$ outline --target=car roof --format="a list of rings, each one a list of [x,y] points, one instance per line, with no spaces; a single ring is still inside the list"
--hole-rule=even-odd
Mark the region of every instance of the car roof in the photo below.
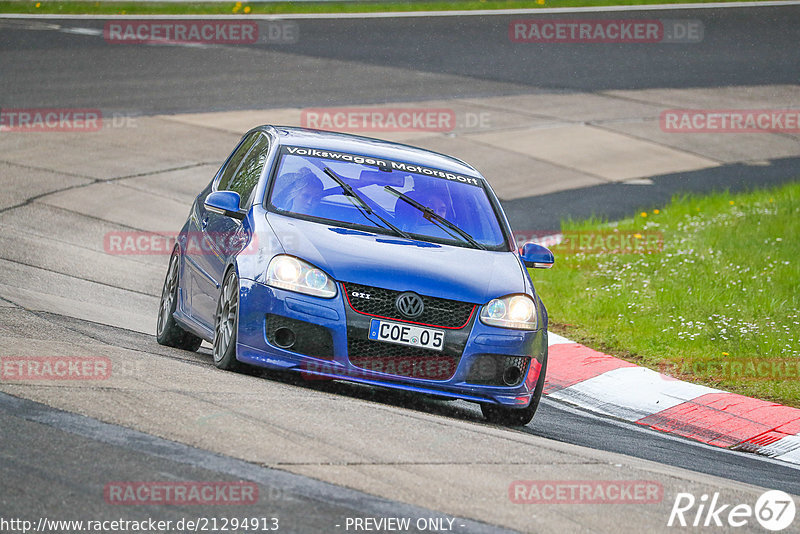
[[[276,126],[265,125],[257,129],[269,129],[276,135],[281,145],[295,146],[350,153],[354,154],[417,164],[446,171],[458,173],[483,179],[480,173],[470,165],[456,158],[435,152],[403,144],[350,134],[294,127]]]

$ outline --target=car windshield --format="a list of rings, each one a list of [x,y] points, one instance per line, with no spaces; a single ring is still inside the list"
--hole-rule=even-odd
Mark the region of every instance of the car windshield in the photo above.
[[[496,250],[505,249],[505,239],[495,211],[481,179],[414,164],[329,151],[294,147],[283,147],[269,199],[269,207],[281,213],[326,223],[392,234],[406,235],[415,239]],[[344,182],[349,188],[343,187],[335,177]],[[430,208],[427,214],[419,207]]]

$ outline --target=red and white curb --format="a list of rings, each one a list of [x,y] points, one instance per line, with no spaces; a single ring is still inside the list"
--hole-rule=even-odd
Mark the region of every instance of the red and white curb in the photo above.
[[[602,353],[573,342],[554,333],[549,333],[549,358],[544,394],[591,411],[712,445],[742,451],[752,452],[796,464],[800,464],[800,409],[793,408],[678,380],[666,375]]]

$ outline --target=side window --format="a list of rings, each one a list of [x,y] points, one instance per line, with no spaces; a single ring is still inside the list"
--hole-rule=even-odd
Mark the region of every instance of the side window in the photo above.
[[[269,146],[268,138],[262,134],[258,134],[257,139],[246,157],[233,177],[227,185],[226,189],[239,193],[243,207],[249,204],[250,198],[254,189],[258,182],[268,154]]]
[[[239,147],[230,159],[221,176],[217,185],[217,190],[229,190],[229,185],[241,163],[255,142],[262,134],[256,133],[250,135]]]

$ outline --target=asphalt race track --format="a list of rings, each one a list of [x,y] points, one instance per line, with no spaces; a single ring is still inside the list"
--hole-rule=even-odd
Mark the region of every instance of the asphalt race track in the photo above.
[[[401,136],[401,140],[453,153],[475,153],[486,176],[497,175],[498,192],[516,229],[556,228],[562,216],[625,216],[634,208],[661,205],[677,190],[745,189],[800,177],[800,136],[787,134],[682,140],[643,130],[668,107],[800,107],[800,6],[615,13],[540,15],[553,18],[650,18],[702,21],[705,38],[694,43],[532,45],[509,42],[508,23],[525,15],[376,18],[291,19],[300,31],[296,43],[227,46],[117,45],[103,41],[104,19],[0,18],[0,104],[1,108],[101,108],[105,117],[122,117],[121,126],[90,133],[0,131],[0,356],[96,356],[109,358],[113,371],[108,380],[76,382],[0,382],[0,518],[115,519],[279,518],[280,532],[347,532],[348,518],[437,519],[457,532],[656,532],[677,530],[666,526],[677,493],[720,494],[721,502],[753,504],[766,487],[800,495],[800,470],[795,466],[671,437],[545,399],[532,423],[520,430],[486,425],[477,406],[339,383],[313,382],[272,373],[234,374],[214,369],[207,344],[195,354],[159,346],[152,335],[168,255],[109,255],[102,238],[113,231],[177,231],[193,197],[213,175],[258,109],[286,118],[298,108],[428,102],[491,113],[492,131],[463,127],[437,137]],[[589,172],[582,162],[552,162],[531,148],[529,164],[552,173],[519,178],[490,153],[510,128],[531,128],[533,134],[551,127],[577,132],[576,143],[602,129],[604,146],[618,146],[620,137],[642,144],[642,166],[656,165],[651,175],[600,160],[612,170]],[[258,502],[244,506],[114,505],[104,499],[104,487],[116,481],[243,481],[258,484]],[[662,485],[664,498],[652,504],[515,504],[508,491],[515,480],[648,480]],[[528,148],[503,153],[517,163]],[[520,110],[520,102],[536,102],[541,108]]]
[[[603,13],[591,16],[610,19],[633,18],[703,21],[704,40],[686,45],[652,43],[637,47],[621,44],[604,46],[588,43],[554,47],[541,44],[520,47],[508,39],[508,22],[531,17],[520,15],[489,16],[329,19],[295,19],[300,33],[296,43],[246,45],[212,48],[110,45],[102,39],[86,39],[86,35],[46,30],[47,25],[102,29],[106,20],[12,19],[3,20],[3,48],[2,71],[5,99],[17,106],[50,105],[87,106],[148,114],[160,113],[352,104],[540,92],[629,90],[634,89],[796,84],[798,51],[792,46],[800,37],[797,6],[750,9],[720,9],[647,11],[628,14]],[[580,14],[541,15],[545,18],[582,18]]]

